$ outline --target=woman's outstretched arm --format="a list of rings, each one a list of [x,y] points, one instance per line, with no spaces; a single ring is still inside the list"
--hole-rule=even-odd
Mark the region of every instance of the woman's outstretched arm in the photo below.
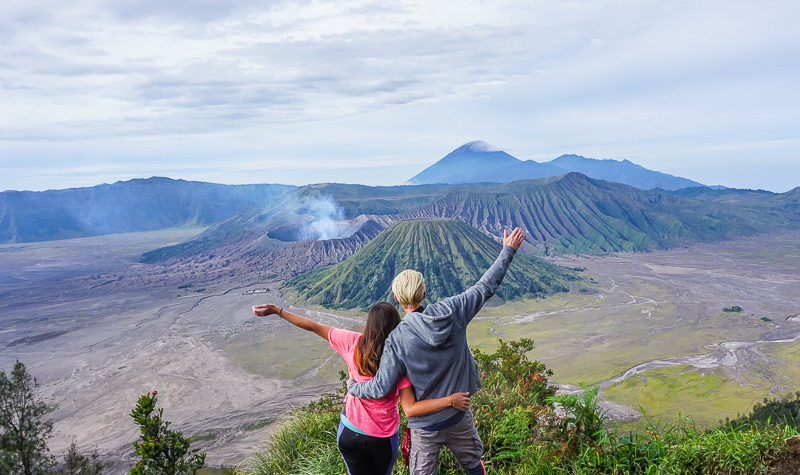
[[[321,324],[283,309],[275,305],[268,304],[253,306],[252,309],[256,316],[263,317],[274,314],[277,315],[295,326],[314,333],[328,341],[328,335],[332,327],[328,325]]]
[[[436,399],[417,401],[413,390],[413,386],[410,386],[400,389],[400,400],[406,417],[413,417],[426,415],[441,411],[449,407],[453,407],[461,411],[465,411],[469,406],[470,400],[467,393],[455,393],[450,396]]]

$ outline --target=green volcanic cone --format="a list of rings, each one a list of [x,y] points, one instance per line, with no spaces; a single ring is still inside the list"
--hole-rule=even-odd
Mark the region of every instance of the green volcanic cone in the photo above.
[[[394,223],[347,260],[329,268],[316,270],[302,274],[288,281],[287,285],[297,291],[300,297],[311,303],[331,308],[367,308],[379,301],[391,301],[391,283],[396,274],[408,268],[420,271],[425,278],[428,300],[435,301],[460,293],[475,283],[497,258],[502,246],[470,226],[455,220],[412,220]],[[577,278],[568,269],[546,263],[542,260],[517,253],[505,278],[496,295],[506,300],[524,296],[539,297],[569,290],[567,282]]]

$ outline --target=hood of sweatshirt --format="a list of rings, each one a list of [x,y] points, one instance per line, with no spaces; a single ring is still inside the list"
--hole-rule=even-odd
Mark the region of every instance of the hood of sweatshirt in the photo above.
[[[402,318],[401,325],[406,325],[421,339],[428,344],[435,347],[442,346],[448,339],[453,328],[453,320],[452,311],[448,310],[446,313],[439,315],[429,315],[424,313],[414,312],[408,313]]]

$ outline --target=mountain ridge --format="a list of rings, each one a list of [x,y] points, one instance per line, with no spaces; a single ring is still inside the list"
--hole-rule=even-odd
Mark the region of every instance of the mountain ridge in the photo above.
[[[263,207],[295,187],[287,185],[226,185],[153,177],[146,179],[137,179],[92,187],[42,191],[8,191],[0,193],[0,243],[33,242],[129,232],[153,230],[186,225],[208,225],[222,221],[248,207],[255,206]]]
[[[754,234],[779,227],[785,222],[780,215],[766,215],[761,211],[733,208],[722,204],[702,202],[670,194],[643,190],[631,186],[590,178],[575,171],[565,175],[484,187],[482,191],[471,192],[452,191],[443,198],[410,213],[403,214],[399,218],[443,217],[461,220],[488,234],[496,234],[504,228],[519,226],[526,229],[526,241],[543,254],[557,253],[602,254],[621,251],[644,251],[663,249],[693,242],[715,241],[738,235]]]
[[[578,172],[591,177],[625,184],[644,189],[661,188],[671,190],[704,185],[691,180],[648,169],[625,159],[621,161],[610,159],[595,159],[573,154],[562,155],[548,162],[522,161],[481,141],[474,141],[461,146],[410,179],[408,183],[419,184],[442,183],[447,184],[476,183],[486,183],[490,182],[503,183],[524,179],[534,179],[574,172]]]
[[[503,230],[519,226],[527,232],[523,251],[546,255],[559,254],[604,254],[623,251],[641,252],[674,247],[700,242],[714,242],[740,235],[751,235],[796,225],[799,217],[776,210],[753,209],[697,200],[663,192],[644,190],[622,184],[593,179],[572,171],[565,175],[493,185],[477,184],[442,187],[437,194],[425,194],[412,199],[401,208],[394,207],[395,213],[387,215],[365,215],[347,220],[349,229],[356,229],[358,219],[371,219],[381,230],[393,222],[412,219],[457,219],[488,235],[499,235]],[[213,227],[194,240],[147,254],[151,262],[171,258],[188,258],[199,253],[210,252],[216,246],[239,242],[244,246],[257,239],[278,249],[276,241],[267,236],[286,240],[286,222],[282,221],[277,210],[241,217]],[[402,199],[402,192],[389,196],[386,190],[359,189],[359,194],[370,195],[377,193],[378,201]],[[335,193],[328,198],[337,202],[353,200],[352,190],[340,188],[341,194],[328,187],[320,188]],[[281,261],[280,252],[265,250],[258,253]],[[416,198],[418,206],[405,210]]]

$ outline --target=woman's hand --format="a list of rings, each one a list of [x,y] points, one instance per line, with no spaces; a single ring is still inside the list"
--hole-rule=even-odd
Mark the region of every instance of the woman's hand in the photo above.
[[[259,317],[263,317],[275,314],[295,326],[314,333],[327,340],[332,327],[328,325],[324,325],[313,321],[272,304],[264,304],[252,307],[253,313]]]
[[[252,309],[254,314],[259,317],[263,317],[274,314],[280,314],[282,309],[276,305],[268,304],[253,306]]]
[[[466,411],[470,404],[470,400],[469,393],[465,392],[461,393],[455,393],[451,395],[452,401],[452,406],[460,411]]]

